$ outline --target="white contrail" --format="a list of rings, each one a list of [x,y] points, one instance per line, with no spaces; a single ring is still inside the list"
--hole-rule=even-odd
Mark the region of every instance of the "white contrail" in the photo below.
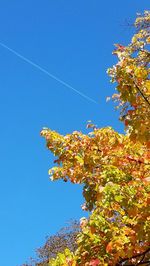
[[[42,67],[32,61],[20,54],[18,52],[4,44],[5,43],[0,42],[0,45],[11,52],[24,61],[28,63],[36,68],[50,77],[63,85],[72,90],[81,96],[89,101],[90,101],[97,104],[97,102],[93,99],[86,95],[80,91],[76,89],[67,83],[56,76],[52,74]]]

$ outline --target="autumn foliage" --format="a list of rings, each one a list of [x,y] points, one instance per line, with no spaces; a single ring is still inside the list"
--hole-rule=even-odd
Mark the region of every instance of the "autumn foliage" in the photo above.
[[[65,181],[70,180],[73,184],[83,184],[83,194],[85,201],[82,208],[91,212],[88,219],[83,217],[80,222],[81,230],[77,238],[77,248],[74,253],[68,249],[48,261],[46,265],[57,266],[96,266],[100,265],[104,266],[111,265],[150,265],[150,154],[150,72],[149,68],[150,56],[149,46],[150,44],[150,12],[146,11],[143,15],[138,15],[135,24],[136,33],[127,47],[117,44],[113,54],[117,56],[118,60],[117,64],[107,71],[116,85],[116,92],[112,97],[117,103],[116,107],[120,110],[120,120],[124,122],[125,126],[126,134],[120,134],[116,132],[110,127],[99,129],[88,123],[88,128],[93,129],[87,135],[76,131],[70,134],[64,136],[47,128],[42,130],[41,135],[46,139],[47,147],[57,158],[54,162],[58,165],[49,170],[51,180],[63,179]]]

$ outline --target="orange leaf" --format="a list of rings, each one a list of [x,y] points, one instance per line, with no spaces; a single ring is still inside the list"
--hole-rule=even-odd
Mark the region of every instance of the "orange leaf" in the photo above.
[[[109,242],[106,248],[106,252],[110,253],[112,250],[112,242]]]

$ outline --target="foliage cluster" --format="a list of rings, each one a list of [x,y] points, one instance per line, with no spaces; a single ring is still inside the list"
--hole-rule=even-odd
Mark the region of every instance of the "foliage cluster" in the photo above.
[[[70,180],[73,184],[82,184],[85,201],[82,208],[91,212],[88,219],[83,217],[80,222],[81,231],[77,237],[77,247],[74,252],[67,247],[63,252],[59,252],[56,257],[49,259],[46,265],[57,266],[95,266],[99,265],[103,266],[112,265],[150,265],[150,154],[150,68],[149,70],[150,56],[149,46],[150,44],[150,11],[145,11],[143,15],[138,14],[135,24],[136,32],[128,46],[124,46],[117,44],[114,53],[118,59],[117,64],[107,71],[116,85],[116,93],[111,97],[117,102],[117,106],[120,110],[120,120],[125,123],[126,134],[120,134],[116,132],[110,127],[98,129],[91,124],[87,126],[93,130],[87,135],[75,131],[64,136],[56,132],[46,128],[42,130],[41,135],[46,139],[47,147],[57,158],[55,161],[58,165],[49,170],[50,175],[52,180],[62,179],[66,181]]]

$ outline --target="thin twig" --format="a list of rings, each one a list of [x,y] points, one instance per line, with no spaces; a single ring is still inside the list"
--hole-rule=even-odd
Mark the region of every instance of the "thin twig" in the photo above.
[[[150,108],[150,103],[148,99],[141,90],[135,80],[133,78],[134,83],[136,88],[144,99],[147,103],[149,106]],[[129,74],[132,79],[133,77],[133,75],[131,74]]]

